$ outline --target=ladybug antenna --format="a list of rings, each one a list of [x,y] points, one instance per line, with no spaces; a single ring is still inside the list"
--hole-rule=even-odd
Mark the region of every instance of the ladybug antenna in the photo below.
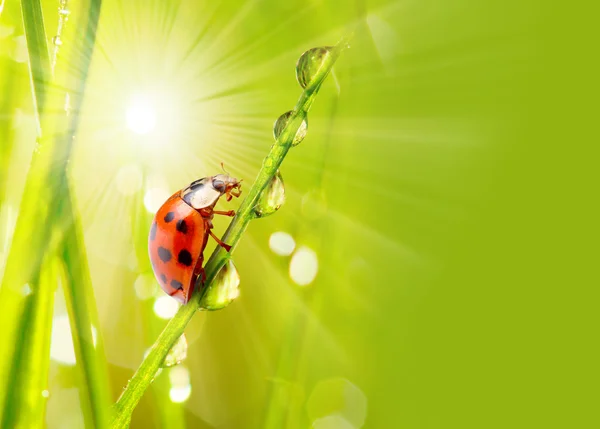
[[[227,171],[226,171],[224,166],[224,162],[221,162],[221,166],[224,172],[225,173],[229,176],[231,176],[231,174]]]

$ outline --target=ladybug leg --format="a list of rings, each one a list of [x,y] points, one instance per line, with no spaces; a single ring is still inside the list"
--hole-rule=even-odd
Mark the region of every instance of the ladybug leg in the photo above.
[[[234,215],[235,217],[235,212],[234,210],[230,210],[228,211],[213,211],[214,214],[216,214],[233,217]]]
[[[213,230],[209,230],[209,234],[216,240],[218,244],[222,247],[228,252],[230,251],[231,247],[232,246],[228,245],[219,239],[212,231]]]

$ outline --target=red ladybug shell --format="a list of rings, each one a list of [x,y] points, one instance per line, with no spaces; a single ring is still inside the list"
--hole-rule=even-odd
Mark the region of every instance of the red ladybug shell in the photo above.
[[[203,253],[208,237],[208,229],[204,218],[181,198],[181,190],[169,198],[157,212],[151,227],[149,238],[149,255],[155,275],[162,289],[168,294],[182,303],[187,303],[193,292],[198,274],[202,271]]]

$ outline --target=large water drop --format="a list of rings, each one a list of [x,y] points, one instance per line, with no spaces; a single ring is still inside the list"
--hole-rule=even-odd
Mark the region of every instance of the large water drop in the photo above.
[[[296,75],[298,82],[303,89],[311,86],[319,79],[317,79],[322,72],[323,66],[328,60],[332,50],[332,47],[319,47],[317,48],[313,48],[303,53],[299,59],[296,66]]]
[[[239,292],[240,276],[232,260],[229,260],[225,266],[219,271],[215,280],[215,286],[208,291],[204,300],[203,308],[210,310],[218,310],[223,308],[230,304],[233,300],[239,296]]]
[[[285,203],[285,189],[283,180],[279,170],[263,192],[261,197],[254,210],[257,217],[264,217],[274,213]]]
[[[274,138],[277,140],[280,136],[288,122],[294,111],[288,111],[280,116],[274,123],[273,132]],[[297,146],[305,137],[307,133],[307,120],[308,119],[304,118],[292,142],[292,146]]]

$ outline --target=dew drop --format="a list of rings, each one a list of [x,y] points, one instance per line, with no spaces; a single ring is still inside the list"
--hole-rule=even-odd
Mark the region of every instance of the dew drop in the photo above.
[[[298,60],[296,67],[296,75],[298,82],[303,89],[313,85],[314,83],[318,81],[319,76],[323,67],[328,61],[333,48],[329,46],[327,47],[323,47],[313,48],[303,53]]]
[[[233,300],[239,296],[239,290],[240,276],[232,260],[229,260],[225,266],[219,272],[215,281],[215,286],[208,291],[204,303],[203,308],[210,310],[218,310],[223,308],[230,304]]]
[[[285,189],[283,180],[279,170],[263,192],[261,197],[254,209],[255,215],[258,217],[265,217],[274,213],[285,203]]]
[[[288,111],[280,116],[274,123],[273,132],[274,137],[277,141],[287,124],[294,111]],[[306,137],[307,131],[307,120],[308,119],[304,118],[292,142],[292,146],[297,146]]]
[[[52,39],[52,43],[57,46],[61,46],[63,43],[61,38],[59,37],[61,36],[54,36]]]
[[[49,391],[47,390],[43,390],[41,394],[44,398],[48,398],[50,395]]]
[[[179,364],[187,358],[187,354],[188,344],[184,333],[179,338],[168,353],[164,360],[163,367],[171,367]]]
[[[24,296],[29,296],[32,292],[32,290],[29,284],[25,284],[21,289],[21,294]]]

